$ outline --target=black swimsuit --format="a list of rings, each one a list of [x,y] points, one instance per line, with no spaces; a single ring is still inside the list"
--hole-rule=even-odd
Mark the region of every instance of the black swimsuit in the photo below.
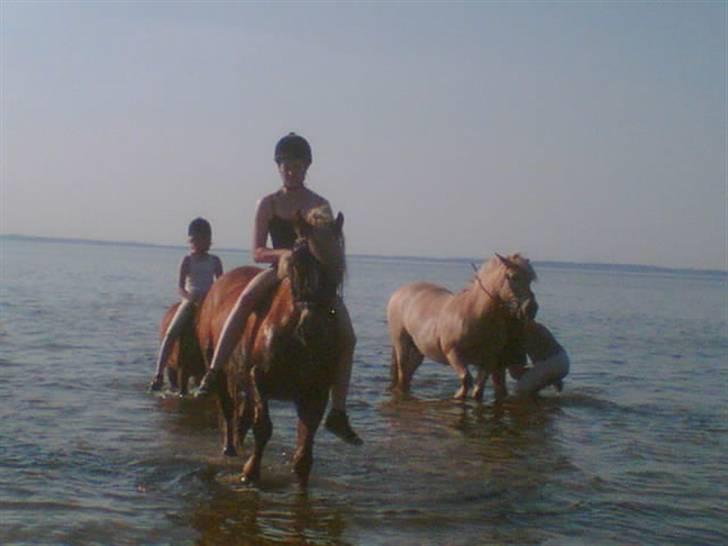
[[[298,237],[295,230],[293,221],[284,219],[279,216],[275,213],[275,197],[272,203],[273,213],[268,225],[269,232],[272,242],[273,249],[292,249]]]
[[[294,228],[292,221],[286,220],[275,215],[270,219],[268,227],[272,243],[273,249],[292,249],[297,239],[297,235]]]

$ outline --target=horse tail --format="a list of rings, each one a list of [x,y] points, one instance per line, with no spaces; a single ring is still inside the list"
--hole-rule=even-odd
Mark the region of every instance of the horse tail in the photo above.
[[[390,386],[390,390],[393,390],[397,388],[399,381],[399,374],[397,360],[397,351],[393,345],[391,352],[390,373],[391,382]]]

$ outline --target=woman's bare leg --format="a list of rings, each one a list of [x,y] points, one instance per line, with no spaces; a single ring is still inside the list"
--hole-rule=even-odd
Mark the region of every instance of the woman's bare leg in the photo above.
[[[337,299],[334,309],[337,317],[337,326],[341,335],[340,342],[340,349],[336,372],[335,381],[330,391],[332,406],[325,423],[327,429],[348,443],[360,446],[363,442],[350,426],[346,412],[346,403],[349,389],[356,338],[347,309],[341,299]]]
[[[278,283],[277,271],[272,268],[264,270],[257,274],[241,293],[223,325],[209,368],[202,380],[197,392],[197,396],[207,396],[212,388],[218,372],[231,356],[232,352],[238,344],[248,318],[252,310],[264,295]]]

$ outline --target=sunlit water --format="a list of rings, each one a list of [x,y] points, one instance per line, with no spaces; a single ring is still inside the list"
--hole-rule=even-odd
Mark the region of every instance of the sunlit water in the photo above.
[[[386,391],[389,379],[389,349],[384,311],[388,297],[402,282],[429,279],[459,290],[472,275],[469,263],[351,258],[346,297],[358,337],[350,407],[352,422],[366,442],[361,448],[347,446],[323,430],[318,435],[310,489],[302,494],[289,468],[295,425],[291,407],[273,402],[274,434],[265,456],[262,482],[254,488],[238,481],[243,458],[223,459],[215,403],[146,394],[157,349],[157,326],[165,308],[175,300],[175,269],[184,250],[2,240],[0,250],[0,544],[394,544],[398,545],[543,544],[728,544],[727,384],[728,354],[728,287],[725,276],[540,267],[535,291],[541,306],[540,319],[550,327],[570,353],[573,368],[562,393],[546,392],[535,402],[494,406],[490,389],[483,404],[451,402],[458,381],[448,369],[426,361],[415,376],[412,400],[394,400]],[[246,262],[247,254],[222,252],[227,269]]]

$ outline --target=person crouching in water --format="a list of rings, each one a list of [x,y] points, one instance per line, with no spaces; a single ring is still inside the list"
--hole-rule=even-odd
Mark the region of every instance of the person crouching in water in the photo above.
[[[180,304],[168,327],[161,344],[158,356],[156,371],[148,389],[153,392],[161,390],[164,380],[163,373],[174,342],[181,334],[185,327],[194,317],[196,309],[211,287],[214,281],[223,274],[222,262],[218,257],[209,253],[211,242],[211,227],[209,222],[203,218],[196,218],[189,224],[188,231],[191,252],[182,259],[179,269],[178,291],[182,299]]]
[[[279,140],[274,150],[274,158],[283,187],[259,200],[256,209],[253,230],[252,253],[255,262],[272,264],[271,268],[262,270],[244,289],[226,320],[215,349],[209,368],[198,389],[197,396],[208,396],[216,383],[219,372],[227,361],[241,338],[248,317],[259,301],[269,296],[278,283],[277,263],[290,253],[297,239],[293,222],[298,212],[305,216],[313,209],[332,210],[327,200],[304,185],[307,172],[312,162],[312,155],[309,143],[303,137],[291,132]],[[346,412],[346,404],[356,339],[348,312],[341,298],[337,297],[334,304],[338,327],[342,337],[335,381],[330,393],[332,406],[325,421],[325,427],[348,444],[361,445],[362,441],[350,426]],[[266,246],[270,235],[271,247]]]
[[[553,334],[542,324],[534,320],[516,321],[510,330],[509,339],[505,352],[505,362],[512,378],[516,380],[515,393],[517,397],[535,396],[542,388],[552,385],[560,392],[563,387],[562,379],[569,373],[570,365],[569,359],[565,350],[557,341]],[[527,366],[527,357],[531,360],[532,366]]]

